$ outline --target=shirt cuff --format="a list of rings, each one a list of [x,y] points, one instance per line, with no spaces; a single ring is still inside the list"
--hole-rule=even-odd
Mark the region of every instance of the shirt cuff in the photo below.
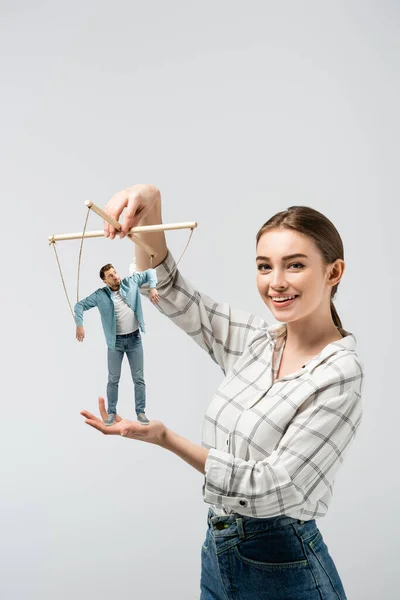
[[[163,261],[154,269],[156,273],[157,281],[157,285],[159,289],[160,295],[162,295],[162,288],[164,285],[168,286],[170,280],[174,275],[176,271],[176,263],[169,249],[167,255]],[[161,289],[159,288],[161,284]]]
[[[203,487],[203,491],[204,501],[211,504],[228,506],[234,511],[245,515],[245,510],[248,505],[248,501],[244,498],[240,496],[230,496],[230,483],[234,465],[234,455],[211,448],[209,451],[205,464],[205,483]]]

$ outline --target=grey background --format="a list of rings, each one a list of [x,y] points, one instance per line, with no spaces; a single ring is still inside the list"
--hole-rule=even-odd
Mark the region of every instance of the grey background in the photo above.
[[[201,550],[208,510],[201,497],[202,476],[176,456],[151,445],[103,436],[85,426],[78,412],[84,408],[96,411],[97,396],[106,394],[106,348],[97,310],[85,314],[86,341],[78,345],[48,235],[82,230],[87,198],[103,207],[112,193],[135,183],[154,183],[162,191],[165,222],[197,220],[199,224],[180,271],[210,296],[272,318],[258,296],[255,283],[255,233],[272,214],[293,204],[306,204],[325,212],[343,235],[347,268],[336,301],[344,326],[356,335],[366,372],[363,426],[337,479],[331,511],[318,523],[338,568],[350,600],[397,599],[398,511],[398,436],[399,402],[397,382],[398,227],[399,87],[399,3],[394,1],[280,2],[185,1],[25,2],[1,1],[1,71],[2,349],[0,597],[6,600],[88,598],[198,598]],[[149,417],[163,420],[172,429],[200,444],[203,413],[222,375],[215,363],[146,301],[144,307],[147,330],[144,340]],[[112,261],[121,274],[127,274],[133,251],[130,241],[95,239],[84,244],[81,297],[101,285],[97,272],[105,262]],[[57,245],[71,296],[74,302],[79,242],[64,242]],[[132,419],[132,388],[128,367],[124,362],[118,411]],[[169,247],[177,257],[186,243],[188,232],[167,233]],[[91,215],[88,229],[101,229],[101,220]]]

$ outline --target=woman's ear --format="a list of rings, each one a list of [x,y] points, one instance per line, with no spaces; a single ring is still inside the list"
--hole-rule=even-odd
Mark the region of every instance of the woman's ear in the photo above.
[[[343,276],[345,269],[345,263],[342,259],[338,259],[333,263],[331,264],[328,276],[328,282],[332,287],[338,284]]]

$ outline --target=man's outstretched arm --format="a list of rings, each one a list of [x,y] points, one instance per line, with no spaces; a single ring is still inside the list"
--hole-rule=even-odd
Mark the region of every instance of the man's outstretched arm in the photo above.
[[[155,288],[157,284],[157,280],[156,271],[154,268],[149,268],[144,271],[140,272],[135,272],[131,277],[136,283],[140,287],[146,283],[149,283],[149,288],[151,289]]]
[[[138,272],[134,273],[131,277],[136,283],[140,288],[144,283],[149,283],[150,293],[150,299],[153,304],[158,303],[160,298],[158,292],[156,288],[157,282],[157,277],[156,272],[154,268],[150,268],[142,272]]]
[[[87,297],[76,303],[74,309],[74,314],[76,326],[76,340],[83,342],[85,335],[83,324],[83,312],[92,308],[96,307],[98,303],[97,298],[97,292],[95,292]]]

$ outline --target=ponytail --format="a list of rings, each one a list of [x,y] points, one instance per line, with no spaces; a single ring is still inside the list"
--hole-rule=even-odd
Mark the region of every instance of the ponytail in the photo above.
[[[335,307],[332,298],[330,304],[332,318],[334,323],[336,327],[342,328],[342,324],[338,314]]]

